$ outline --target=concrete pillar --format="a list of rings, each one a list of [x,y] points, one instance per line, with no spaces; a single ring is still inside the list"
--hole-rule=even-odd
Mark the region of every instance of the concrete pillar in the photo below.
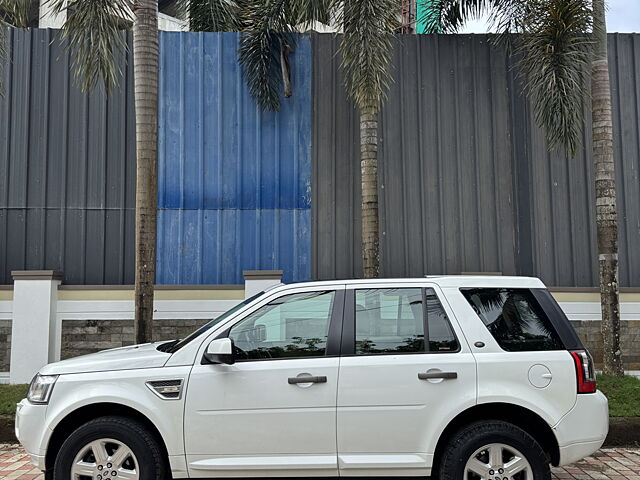
[[[57,337],[57,312],[58,288],[63,277],[62,272],[47,270],[45,271],[11,271],[14,281],[11,344],[10,383],[15,384],[29,383],[33,376],[45,365],[55,360],[56,343],[59,341]]]
[[[283,283],[281,282],[283,271],[281,270],[260,270],[250,271],[248,270],[243,272],[245,283],[245,299],[254,295],[271,287]]]
[[[62,29],[66,19],[66,11],[56,15],[53,11],[50,0],[40,0],[39,7],[39,28]]]

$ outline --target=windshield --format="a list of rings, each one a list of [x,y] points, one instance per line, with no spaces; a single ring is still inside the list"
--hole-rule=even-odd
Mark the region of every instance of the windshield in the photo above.
[[[262,291],[257,294],[246,299],[221,315],[207,323],[183,339],[177,341],[171,345],[165,350],[169,353],[174,353],[210,329],[235,313],[251,302],[263,295],[266,292]],[[160,344],[159,348],[163,346]]]

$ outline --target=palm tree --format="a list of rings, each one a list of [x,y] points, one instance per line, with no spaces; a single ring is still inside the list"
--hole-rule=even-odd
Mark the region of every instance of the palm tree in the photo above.
[[[153,312],[156,259],[157,195],[157,140],[158,118],[158,70],[159,56],[158,33],[158,0],[137,0],[134,7],[133,42],[134,68],[134,87],[136,122],[136,219],[135,240],[136,244],[135,267],[135,316],[134,327],[136,343],[144,343],[152,340],[153,332]]]
[[[605,10],[605,0],[436,0],[434,9],[427,12],[429,17],[426,21],[434,31],[442,26],[446,30],[454,30],[471,16],[490,9],[500,32],[520,32],[513,46],[515,53],[519,54],[519,66],[527,93],[532,103],[537,123],[545,129],[549,147],[564,147],[570,156],[574,156],[579,146],[583,123],[583,103],[592,98],[593,159],[595,168],[596,222],[599,262],[599,277],[602,311],[603,360],[605,373],[622,376],[624,372],[621,358],[618,271],[617,215],[610,84],[609,80]],[[591,90],[587,79],[591,70]]]
[[[74,54],[73,64],[84,91],[92,90],[101,78],[108,92],[118,81],[118,69],[115,58],[127,50],[126,40],[122,30],[129,18],[133,20],[134,86],[135,93],[137,180],[136,186],[135,269],[135,339],[137,343],[144,343],[152,340],[156,249],[157,161],[158,50],[158,0],[86,0],[78,1],[50,0],[53,12],[57,14],[67,12],[63,35]]]
[[[378,115],[390,81],[390,67],[392,48],[392,36],[398,25],[398,13],[399,3],[395,0],[352,0],[344,3],[342,20],[344,34],[340,48],[347,92],[354,101],[360,113],[361,214],[362,218],[362,250],[363,272],[365,278],[374,278],[379,276],[380,266],[379,239],[378,176]]]
[[[594,55],[592,65],[592,109],[593,153],[595,169],[596,197],[596,217],[602,317],[601,329],[603,338],[603,353],[604,373],[622,377],[624,375],[620,339],[619,291],[618,278],[618,241],[615,172],[615,166],[613,152],[613,134],[611,104],[611,95],[607,49],[607,33],[604,0],[593,0],[594,28]]]

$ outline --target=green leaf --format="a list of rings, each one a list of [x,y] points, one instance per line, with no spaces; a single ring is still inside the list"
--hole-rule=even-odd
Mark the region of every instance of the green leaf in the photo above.
[[[120,72],[116,62],[127,50],[126,37],[123,30],[129,27],[132,17],[132,0],[71,0],[67,3],[63,0],[47,0],[55,14],[66,12],[67,18],[63,27],[63,37],[67,42],[67,46],[73,53],[73,66],[76,78],[79,82],[83,91],[89,91],[95,87],[98,81],[102,80],[107,90],[116,85]]]
[[[292,34],[298,27],[317,21],[327,23],[333,10],[335,0],[244,0],[242,20],[243,33],[241,37],[240,54],[240,61],[252,95],[263,109],[275,111],[279,109],[282,86],[281,53],[282,49],[292,49],[296,38]]]
[[[347,92],[361,110],[366,109],[376,113],[386,97],[391,78],[390,70],[393,35],[399,26],[398,17],[398,2],[394,0],[351,0],[344,3],[344,8],[340,20],[343,27],[343,34],[340,46],[340,52],[342,56],[342,66],[345,76],[345,83]]]
[[[293,44],[294,40],[293,36],[288,35],[292,30],[291,19],[290,0],[258,0],[247,4],[244,18],[246,27],[241,37],[240,46],[240,62],[252,95],[263,109],[275,111],[280,108],[280,94],[282,86],[282,79],[280,65],[280,50],[283,43]]]
[[[545,129],[547,139],[550,148],[563,146],[571,156],[575,155],[578,149],[583,130],[583,110],[585,99],[589,98],[589,86],[588,79],[593,49],[593,42],[589,33],[592,29],[593,19],[589,0],[531,0],[521,18],[521,33],[515,46],[516,51],[519,55],[518,67],[528,95],[532,102],[536,123]]]
[[[19,28],[29,28],[29,21],[31,17],[33,1],[29,0],[0,0],[0,20],[4,21],[4,22]]]
[[[545,130],[549,148],[562,146],[572,155],[576,154],[582,136],[584,103],[589,96],[587,78],[594,44],[589,33],[593,31],[593,13],[591,9],[591,0],[435,0],[422,19],[428,32],[455,32],[467,21],[488,12],[491,19],[491,26],[501,34],[496,39],[506,44],[510,53],[516,55],[518,69],[528,97],[532,104],[536,123]]]

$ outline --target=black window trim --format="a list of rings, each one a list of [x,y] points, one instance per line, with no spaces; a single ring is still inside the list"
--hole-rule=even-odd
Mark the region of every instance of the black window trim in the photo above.
[[[567,350],[581,350],[585,348],[575,330],[557,302],[546,288],[529,288],[532,294],[556,331],[561,341]]]
[[[345,288],[330,288],[301,292],[283,292],[284,294],[273,299],[269,302],[250,313],[248,315],[257,311],[267,305],[272,301],[283,297],[299,293],[330,292],[334,292],[334,298],[331,312],[329,320],[329,324],[325,354],[317,356],[300,356],[251,359],[235,359],[236,363],[291,360],[297,360],[327,358],[336,357],[340,357],[340,344],[345,304]],[[245,319],[246,315],[220,333],[216,338],[228,338],[232,328]]]
[[[433,287],[399,286],[376,286],[378,285],[366,286],[362,285],[355,288],[347,288],[344,300],[344,316],[342,324],[341,352],[340,356],[345,357],[365,357],[369,356],[373,357],[395,355],[410,355],[451,354],[460,353],[462,349],[461,343],[457,335],[450,318],[445,309],[444,303],[439,296],[437,291]],[[356,320],[355,311],[355,290],[382,290],[391,288],[412,289],[420,289],[422,293],[423,305],[423,317],[425,337],[425,351],[421,352],[387,352],[363,354],[355,352],[355,324]],[[428,323],[427,292],[427,288],[433,291],[445,314],[452,334],[456,342],[457,346],[457,350],[441,351],[430,351],[428,332],[429,332]]]

